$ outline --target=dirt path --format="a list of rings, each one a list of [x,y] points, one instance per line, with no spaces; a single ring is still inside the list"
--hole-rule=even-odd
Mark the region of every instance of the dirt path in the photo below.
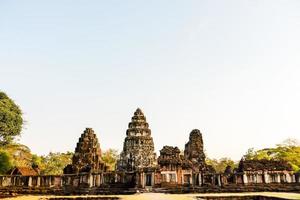
[[[111,197],[118,197],[122,199],[123,200],[195,200],[197,196],[231,196],[235,195],[239,196],[252,195],[262,195],[272,197],[283,197],[291,199],[300,199],[300,193],[285,193],[265,192],[262,192],[258,193],[223,193],[215,194],[217,193],[211,194],[175,194],[153,193],[147,193],[131,195],[111,195]],[[54,196],[18,196],[20,197],[11,198],[7,198],[5,199],[20,200],[38,200],[47,198],[52,197],[56,197]],[[98,197],[103,197],[103,195],[99,195]],[[73,198],[77,197],[75,196],[70,196]],[[86,197],[84,196],[77,196],[78,197]],[[106,196],[104,197],[109,197],[110,196]],[[90,196],[93,197],[97,196]]]

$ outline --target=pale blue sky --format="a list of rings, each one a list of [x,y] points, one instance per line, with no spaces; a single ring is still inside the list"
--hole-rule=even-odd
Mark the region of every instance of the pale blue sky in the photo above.
[[[73,151],[80,135],[86,127],[91,127],[97,132],[102,149],[115,148],[121,150],[128,123],[137,107],[141,107],[149,122],[157,152],[164,145],[178,145],[182,150],[192,128],[198,128],[202,132],[208,156],[218,158],[227,156],[237,160],[251,147],[260,148],[273,146],[290,137],[300,139],[300,1],[278,0],[192,1],[139,1],[65,1],[61,0],[41,1],[18,1],[2,0],[0,4],[0,88],[15,100],[22,107],[27,123],[20,141],[30,147],[34,153],[45,154],[51,151]]]

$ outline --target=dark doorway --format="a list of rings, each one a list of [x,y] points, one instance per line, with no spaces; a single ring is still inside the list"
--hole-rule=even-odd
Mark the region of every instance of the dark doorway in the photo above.
[[[146,186],[152,186],[152,175],[150,174],[146,174]]]

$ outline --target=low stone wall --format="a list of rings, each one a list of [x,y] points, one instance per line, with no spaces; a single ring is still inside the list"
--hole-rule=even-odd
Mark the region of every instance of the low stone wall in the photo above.
[[[153,188],[152,192],[159,192],[176,194],[189,193],[231,193],[252,192],[291,192],[300,193],[300,184],[294,183],[284,183],[280,184],[250,184],[246,185],[240,184],[232,184],[224,186],[217,186],[209,185],[198,187],[200,186],[193,186],[195,187],[189,186],[180,186],[169,188]]]
[[[70,174],[58,176],[20,176],[16,175],[12,176],[0,176],[0,194],[8,194],[12,193],[23,194],[54,194],[58,195],[85,194],[134,194],[140,185],[134,183],[134,177],[139,177],[132,173],[129,174],[113,172],[108,172],[106,173],[95,173],[91,174],[87,173],[77,174]],[[150,188],[155,192],[184,193],[195,192],[247,192],[270,191],[293,192],[299,192],[300,190],[299,176],[294,175],[288,176],[278,173],[273,173],[273,178],[269,175],[264,174],[247,173],[243,174],[206,174],[199,176],[199,182],[181,185],[177,183],[166,183],[162,182]],[[271,178],[277,181],[271,181]]]

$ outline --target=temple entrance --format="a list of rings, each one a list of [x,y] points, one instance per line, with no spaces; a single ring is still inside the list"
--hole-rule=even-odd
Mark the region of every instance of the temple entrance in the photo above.
[[[146,186],[152,186],[152,174],[146,174]]]

